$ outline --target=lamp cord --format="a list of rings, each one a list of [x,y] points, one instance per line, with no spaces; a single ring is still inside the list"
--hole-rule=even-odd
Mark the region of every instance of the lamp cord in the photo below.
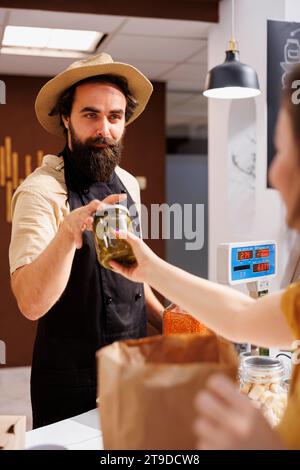
[[[232,0],[232,6],[231,11],[232,9],[231,28],[231,40],[234,41],[235,41],[235,33],[234,29],[235,25],[235,0]]]
[[[231,0],[231,37],[229,43],[229,51],[237,51],[237,43],[235,37],[235,0]]]

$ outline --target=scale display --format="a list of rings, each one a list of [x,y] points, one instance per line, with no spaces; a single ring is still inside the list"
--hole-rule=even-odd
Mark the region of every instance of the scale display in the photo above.
[[[237,257],[238,255],[238,260],[240,261],[248,259],[252,259],[253,257],[253,250],[243,250],[239,252],[238,251]]]
[[[270,249],[268,248],[264,248],[266,249],[259,249],[255,250],[255,257],[258,258],[264,258],[269,257],[270,253]]]
[[[239,281],[243,281],[245,282],[254,280],[260,277],[275,275],[276,271],[276,248],[275,243],[270,243],[272,244],[245,246],[231,246],[230,253],[230,277],[232,282]]]

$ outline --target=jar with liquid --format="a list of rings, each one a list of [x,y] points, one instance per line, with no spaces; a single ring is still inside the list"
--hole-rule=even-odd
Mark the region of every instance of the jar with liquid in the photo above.
[[[118,238],[118,232],[121,231],[135,233],[134,232],[128,209],[121,205],[106,205],[103,209],[97,211],[94,217],[93,230],[97,257],[100,264],[105,268],[112,269],[109,264],[110,260],[114,260],[126,267],[131,267],[136,263],[136,259],[129,243],[124,239]]]
[[[263,413],[266,418],[272,426],[276,426],[282,418],[286,407],[288,391],[285,382],[285,367],[279,359],[263,356],[249,356],[242,359],[239,370],[240,389],[242,393],[246,394]]]

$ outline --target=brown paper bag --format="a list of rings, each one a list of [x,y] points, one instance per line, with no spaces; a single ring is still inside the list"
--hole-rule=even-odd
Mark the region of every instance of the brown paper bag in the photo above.
[[[104,448],[109,450],[122,449],[167,449],[194,449],[196,445],[193,427],[195,417],[194,400],[196,393],[203,388],[208,377],[215,372],[223,372],[235,379],[237,370],[237,360],[233,345],[213,334],[205,337],[196,334],[180,335],[162,336],[117,342],[98,351],[98,389],[101,425],[103,436]]]

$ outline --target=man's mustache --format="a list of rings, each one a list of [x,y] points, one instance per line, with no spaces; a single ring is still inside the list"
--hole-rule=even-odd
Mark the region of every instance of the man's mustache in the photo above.
[[[105,145],[113,147],[118,143],[115,140],[107,138],[97,137],[95,138],[93,138],[87,139],[86,144],[89,145]]]

